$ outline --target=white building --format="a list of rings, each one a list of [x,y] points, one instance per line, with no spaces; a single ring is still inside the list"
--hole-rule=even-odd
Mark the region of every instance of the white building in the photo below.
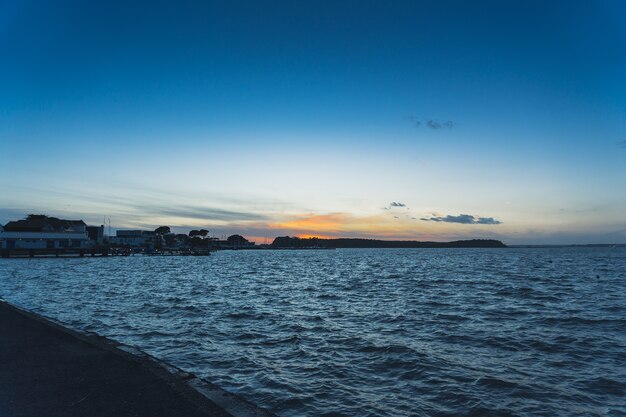
[[[40,215],[29,215],[26,219],[7,223],[0,232],[1,249],[57,249],[74,248],[79,249],[92,247],[93,243],[88,237],[86,224],[81,220],[66,220]]]

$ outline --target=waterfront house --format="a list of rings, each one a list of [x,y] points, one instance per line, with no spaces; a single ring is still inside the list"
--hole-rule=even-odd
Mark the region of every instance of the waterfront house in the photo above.
[[[142,247],[152,249],[155,247],[156,241],[156,235],[154,231],[136,230],[116,230],[116,236],[110,238],[110,242],[114,245],[127,247],[138,248]]]
[[[0,232],[1,245],[2,249],[39,249],[88,248],[93,246],[93,242],[88,237],[86,224],[81,220],[70,220],[60,219],[43,215],[29,215],[26,219],[8,222]]]

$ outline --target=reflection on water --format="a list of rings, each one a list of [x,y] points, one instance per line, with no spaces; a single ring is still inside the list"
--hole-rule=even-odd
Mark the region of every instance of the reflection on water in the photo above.
[[[209,257],[139,257],[96,259],[0,259],[0,296],[76,328],[90,330],[139,347],[156,356],[195,373],[283,416],[344,415],[348,416],[451,415],[626,415],[626,250],[622,248],[563,248],[559,249],[429,249],[302,251],[253,251],[221,252]]]

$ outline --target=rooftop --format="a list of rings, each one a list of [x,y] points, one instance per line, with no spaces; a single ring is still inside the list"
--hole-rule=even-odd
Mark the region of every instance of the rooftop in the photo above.
[[[56,218],[43,215],[30,215],[25,219],[8,222],[4,227],[5,231],[41,232],[62,232],[74,229],[78,227],[84,227],[87,225],[81,220],[69,220]]]

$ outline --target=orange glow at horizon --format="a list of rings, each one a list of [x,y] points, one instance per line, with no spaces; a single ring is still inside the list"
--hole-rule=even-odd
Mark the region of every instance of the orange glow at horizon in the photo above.
[[[397,239],[413,239],[431,236],[432,232],[427,225],[419,225],[406,219],[402,219],[383,214],[366,216],[361,217],[346,213],[332,213],[330,214],[309,214],[295,215],[287,221],[268,224],[267,228],[275,230],[289,230],[291,235],[303,238],[316,237],[320,238],[357,237],[361,236]]]
[[[324,239],[332,239],[337,237],[335,237],[330,235],[318,234],[309,234],[303,233],[305,234],[298,234],[295,236],[301,239],[309,239],[313,238]]]
[[[318,231],[333,232],[339,232],[343,230],[348,216],[341,213],[335,213],[331,214],[324,214],[320,215],[314,214],[299,216],[295,219],[281,223],[272,224],[269,228],[278,229],[290,229],[304,232],[299,234],[314,234]]]

